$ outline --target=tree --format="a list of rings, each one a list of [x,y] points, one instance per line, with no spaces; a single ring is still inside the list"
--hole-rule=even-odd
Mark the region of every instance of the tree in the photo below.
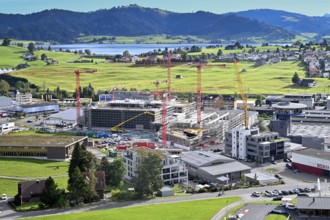
[[[69,196],[70,200],[75,201],[75,204],[77,204],[85,199],[85,198],[88,193],[88,186],[80,170],[79,171],[79,167],[75,167],[69,178],[68,185]]]
[[[85,197],[86,201],[88,199],[91,204],[92,200],[99,198],[98,197],[98,195],[96,191],[95,190],[96,179],[95,176],[95,169],[93,166],[92,168],[88,170],[87,175],[85,178],[87,179],[88,186],[87,189],[87,193]]]
[[[45,183],[45,187],[42,192],[42,194],[40,198],[41,202],[42,202],[51,207],[52,207],[56,206],[62,194],[64,193],[63,190],[58,189],[58,185],[55,183],[53,178],[49,176]]]
[[[99,172],[100,171],[104,171],[105,173],[105,180],[107,185],[111,184],[110,183],[110,174],[109,176],[110,163],[107,158],[108,157],[102,157],[100,164],[98,167]]]
[[[84,146],[77,143],[74,148],[72,155],[72,157],[70,161],[68,173],[69,173],[69,177],[71,176],[77,166],[79,170],[81,171],[79,172],[85,172],[90,169],[94,167],[95,167],[96,161],[96,159],[94,155],[88,151],[86,149]]]
[[[123,57],[130,57],[130,54],[128,50],[125,50],[123,53]]]
[[[154,191],[158,191],[162,186],[163,185],[161,176],[160,176],[162,168],[161,160],[160,156],[152,152],[149,152],[148,154],[140,158],[140,162],[136,173],[137,175],[134,180],[135,184],[136,191],[141,194],[141,196],[147,195],[145,196],[152,195]]]
[[[246,184],[246,176],[243,174],[241,174],[241,182],[242,186],[245,186]]]
[[[219,49],[217,53],[217,56],[222,56],[223,53],[221,49]]]
[[[125,164],[121,158],[117,158],[111,163],[110,164],[108,172],[109,172],[109,185],[115,187],[119,187],[122,185],[126,171],[126,167]]]
[[[258,185],[258,179],[256,178],[258,178],[256,173],[255,173],[253,181],[253,185]]]
[[[92,54],[91,50],[87,49],[85,49],[85,53],[89,56]]]
[[[6,37],[3,39],[2,46],[9,46],[11,42],[11,40],[7,37]]]
[[[46,54],[44,52],[41,56],[41,60],[46,61],[47,61],[48,58]]]
[[[296,73],[298,72],[295,72],[292,78],[292,82],[295,84],[298,84],[299,85],[301,80],[300,79],[298,74]]]
[[[9,90],[9,86],[8,82],[4,80],[0,80],[0,91],[1,95],[3,95],[7,94],[8,90]]]
[[[29,52],[33,54],[34,51],[36,50],[35,45],[35,44],[31,42],[32,43],[29,43],[27,48]]]
[[[19,90],[21,92],[27,92],[29,90],[29,86],[28,83],[22,82],[24,81],[17,81],[15,84],[15,89]]]
[[[52,51],[50,44],[48,47],[48,51]]]
[[[261,106],[262,104],[263,97],[264,96],[258,95],[256,100],[255,103],[256,106]]]

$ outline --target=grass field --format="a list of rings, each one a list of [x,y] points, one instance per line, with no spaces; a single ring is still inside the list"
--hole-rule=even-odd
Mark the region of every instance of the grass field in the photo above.
[[[35,219],[59,219],[59,218],[67,220],[74,219],[84,220],[95,219],[103,219],[120,220],[120,219],[131,220],[142,219],[147,220],[152,219],[173,220],[180,219],[203,220],[208,220],[212,218],[219,210],[227,205],[227,200],[229,205],[230,204],[239,200],[239,197],[232,197],[228,198],[206,200],[203,200],[187,202],[172,203],[166,204],[162,204],[125,208],[119,208],[107,210],[86,212],[80,213],[63,215],[59,216],[49,216],[37,218]]]
[[[67,61],[76,59],[78,56],[71,53],[67,53],[43,51],[39,51],[35,53],[40,57],[42,53],[48,54],[48,57],[59,60],[59,65],[52,65],[48,66],[41,61],[29,62],[30,68],[12,73],[12,75],[26,78],[32,83],[36,84],[42,88],[44,83],[46,87],[52,90],[58,86],[63,89],[73,92],[75,88],[75,79],[74,70],[78,69],[82,71],[89,69],[97,69],[97,73],[81,73],[81,86],[87,86],[90,82],[96,91],[103,90],[115,87],[130,89],[135,88],[139,90],[148,89],[154,92],[155,88],[154,81],[167,79],[167,69],[165,65],[149,66],[142,66],[133,64],[117,63],[108,64],[104,63],[94,64],[96,63],[67,63]],[[248,71],[240,74],[247,94],[281,94],[290,93],[294,94],[303,93],[327,93],[330,83],[329,79],[320,78],[316,78],[317,84],[317,88],[303,88],[293,86],[291,80],[294,73],[297,72],[301,78],[305,78],[305,70],[300,62],[283,62],[271,65],[265,65],[261,67],[254,67],[253,63],[243,62],[239,62],[239,70],[244,68]],[[227,63],[227,67],[223,68],[216,66],[203,67],[202,72],[202,87],[204,93],[210,93],[214,92],[226,94],[233,94],[238,91],[235,73],[232,63]],[[192,65],[174,65],[171,69],[172,76],[178,75],[182,75],[184,79],[176,79],[172,77],[172,85],[173,91],[195,91],[197,78],[196,67]],[[0,65],[12,66],[16,61],[16,64],[26,62],[19,58],[19,52],[23,49],[11,47],[9,51],[7,47],[0,47],[0,55],[7,53],[6,58],[7,62],[0,59]],[[160,85],[160,89],[165,89],[168,85],[164,83]],[[276,49],[276,47],[266,47],[263,49]],[[208,49],[211,51],[219,49]]]
[[[21,177],[32,177],[36,180],[40,180],[45,179],[50,176],[52,176],[58,185],[62,189],[67,189],[67,183],[68,177],[66,176],[69,164],[68,162],[59,162],[44,160],[33,159],[17,158],[0,158],[0,176]],[[0,178],[0,193],[5,193],[9,196],[13,196],[17,194],[17,183],[25,180],[10,179],[6,179]],[[37,178],[39,177],[47,177],[45,178]]]
[[[268,216],[264,219],[267,220],[286,220],[287,218],[288,217],[284,215],[270,214],[271,215],[266,215]]]
[[[75,134],[73,133],[64,132],[48,133],[38,133],[37,130],[25,130],[27,131],[16,132],[8,134],[8,136],[75,136]]]

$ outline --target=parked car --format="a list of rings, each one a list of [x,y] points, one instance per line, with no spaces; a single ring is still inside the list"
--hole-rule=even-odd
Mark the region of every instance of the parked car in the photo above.
[[[283,161],[286,162],[292,162],[290,158],[284,158]]]
[[[32,121],[31,120],[27,120],[27,123],[32,123]]]
[[[282,194],[285,195],[289,195],[289,191],[287,190],[282,190]]]
[[[289,213],[287,211],[283,210],[271,210],[271,211],[267,213],[269,214],[278,214],[289,215]]]
[[[277,190],[273,190],[272,192],[273,196],[279,196],[279,192]]]
[[[285,209],[289,209],[292,210],[296,209],[295,205],[291,204],[292,203],[287,203],[285,207],[287,208]]]
[[[283,179],[281,175],[279,174],[275,174],[274,176],[279,179],[281,179],[279,180]]]
[[[281,201],[283,197],[284,196],[275,196],[274,198],[273,196],[273,201]]]
[[[267,196],[270,197],[274,196],[273,195],[273,193],[271,191],[267,190],[263,193]]]
[[[305,197],[309,197],[309,195],[305,193],[298,193],[297,196]]]
[[[251,195],[255,197],[260,197],[261,193],[256,191],[251,194]]]
[[[306,187],[305,189],[304,187],[304,192],[308,192],[307,193],[311,192],[311,189]]]
[[[277,162],[275,161],[271,161],[272,164],[277,164]]]
[[[286,167],[289,169],[294,170],[294,168],[291,163],[286,163]]]
[[[2,194],[2,198],[0,199],[5,200],[7,200],[8,196],[7,198],[7,194]]]
[[[288,190],[289,194],[295,194],[295,191],[293,190]]]

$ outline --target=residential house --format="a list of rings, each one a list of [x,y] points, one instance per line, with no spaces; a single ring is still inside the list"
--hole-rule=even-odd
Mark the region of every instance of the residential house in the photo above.
[[[96,171],[94,175],[95,175],[95,184],[94,188],[98,195],[99,200],[104,199],[104,191],[106,186],[105,179],[105,172],[103,171]],[[82,173],[85,178],[87,182],[88,185],[90,181],[89,173],[88,172],[84,172]]]
[[[302,79],[300,85],[300,86],[305,87],[307,87],[312,88],[316,86],[316,80],[312,79]]]
[[[22,182],[18,183],[18,194],[21,199],[21,202],[29,202],[34,199],[39,200],[43,190],[45,188],[45,184],[46,180],[40,180],[35,181],[30,181]]]

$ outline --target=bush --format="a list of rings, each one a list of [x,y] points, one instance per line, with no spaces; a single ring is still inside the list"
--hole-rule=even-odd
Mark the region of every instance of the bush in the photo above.
[[[23,203],[21,203],[21,199],[19,195],[20,194],[16,194],[14,198],[14,202],[15,206],[19,206]]]
[[[139,193],[135,192],[131,192],[116,190],[112,190],[111,193],[111,199],[114,201],[123,201],[136,200],[141,198],[141,195]]]
[[[39,209],[45,209],[45,205],[43,203],[39,203],[39,205],[38,203]]]

